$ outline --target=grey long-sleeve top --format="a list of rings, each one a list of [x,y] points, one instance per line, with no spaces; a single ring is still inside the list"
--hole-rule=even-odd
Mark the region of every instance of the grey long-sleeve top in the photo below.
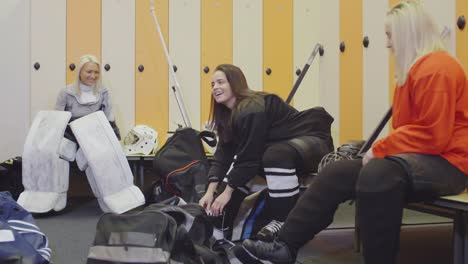
[[[102,87],[96,96],[96,100],[92,102],[86,103],[81,103],[80,96],[75,93],[72,84],[60,90],[55,107],[55,110],[64,111],[69,111],[72,115],[72,120],[92,113],[97,111],[102,110],[110,122],[115,122],[109,90],[105,87]]]

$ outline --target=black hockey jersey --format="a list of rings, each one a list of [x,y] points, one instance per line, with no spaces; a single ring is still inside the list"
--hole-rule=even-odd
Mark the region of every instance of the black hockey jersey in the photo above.
[[[233,116],[232,123],[232,141],[221,143],[218,146],[214,156],[214,160],[209,172],[209,182],[220,181],[227,176],[228,184],[234,188],[244,185],[256,175],[260,168],[263,154],[268,145],[273,143],[287,140],[302,136],[315,136],[323,139],[332,145],[331,131],[331,125],[334,119],[323,107],[317,107],[306,110],[300,112],[291,106],[287,104],[279,97],[273,94],[266,94],[264,97],[264,104],[259,104],[253,100],[247,103],[244,108],[237,115]],[[232,167],[230,170],[231,162],[234,162]]]

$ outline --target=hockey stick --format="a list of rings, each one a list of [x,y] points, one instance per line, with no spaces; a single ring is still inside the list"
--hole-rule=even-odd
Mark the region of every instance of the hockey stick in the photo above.
[[[363,145],[358,152],[356,156],[361,157],[364,153],[368,151],[386,124],[391,117],[392,115],[392,107],[390,107],[390,108],[374,130],[370,136]]]
[[[290,93],[287,98],[286,103],[289,104],[292,100],[298,88],[307,72],[311,65],[317,53],[323,54],[323,47],[321,44],[317,43],[303,68]]]
[[[169,55],[166,45],[156,14],[154,5],[150,7],[153,18],[155,24],[160,38],[161,42],[169,67],[170,74],[174,84],[172,87],[179,109],[182,115],[183,120],[186,127],[192,127],[189,117],[185,108],[185,104],[184,104],[182,96],[180,92],[180,86],[175,73],[172,61]],[[155,0],[150,0],[151,4]]]

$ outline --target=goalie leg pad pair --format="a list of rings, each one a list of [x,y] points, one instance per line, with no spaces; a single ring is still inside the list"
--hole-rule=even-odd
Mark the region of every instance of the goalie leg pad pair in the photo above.
[[[76,144],[63,138],[64,131],[70,118],[70,113],[61,111],[45,111],[38,114],[28,135],[28,139],[25,145],[25,154],[31,153],[28,146],[38,146],[33,150],[34,156],[40,156],[39,161],[31,162],[29,158],[23,165],[23,182],[26,191],[21,194],[18,202],[31,212],[41,213],[53,210],[60,211],[66,206],[66,193],[68,189],[69,166],[68,162],[76,159],[79,168],[85,171],[93,192],[97,198],[101,209],[105,212],[122,213],[146,203],[144,197],[140,190],[133,183],[133,176],[119,143],[105,115],[100,111],[91,114],[71,122],[70,126],[81,148],[76,152]],[[39,139],[46,134],[50,134],[48,143]],[[50,125],[40,125],[45,123],[50,123]],[[51,120],[60,120],[55,123]]]

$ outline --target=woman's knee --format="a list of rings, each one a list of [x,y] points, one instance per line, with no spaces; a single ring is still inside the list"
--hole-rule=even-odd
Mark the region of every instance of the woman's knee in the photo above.
[[[359,193],[367,193],[384,192],[389,191],[397,187],[407,185],[407,174],[405,170],[397,163],[391,160],[378,158],[376,158],[369,161],[361,170],[358,177],[356,185],[356,191]]]
[[[295,167],[297,159],[297,154],[294,148],[287,144],[283,144],[279,143],[280,144],[275,144],[267,148],[263,155],[262,159],[262,163],[264,168],[278,167],[283,168],[291,168]]]
[[[322,182],[330,184],[338,184],[342,185],[346,184],[350,184],[354,185],[358,175],[362,167],[362,160],[340,160],[331,163],[326,166],[319,172],[314,181],[320,183]]]

